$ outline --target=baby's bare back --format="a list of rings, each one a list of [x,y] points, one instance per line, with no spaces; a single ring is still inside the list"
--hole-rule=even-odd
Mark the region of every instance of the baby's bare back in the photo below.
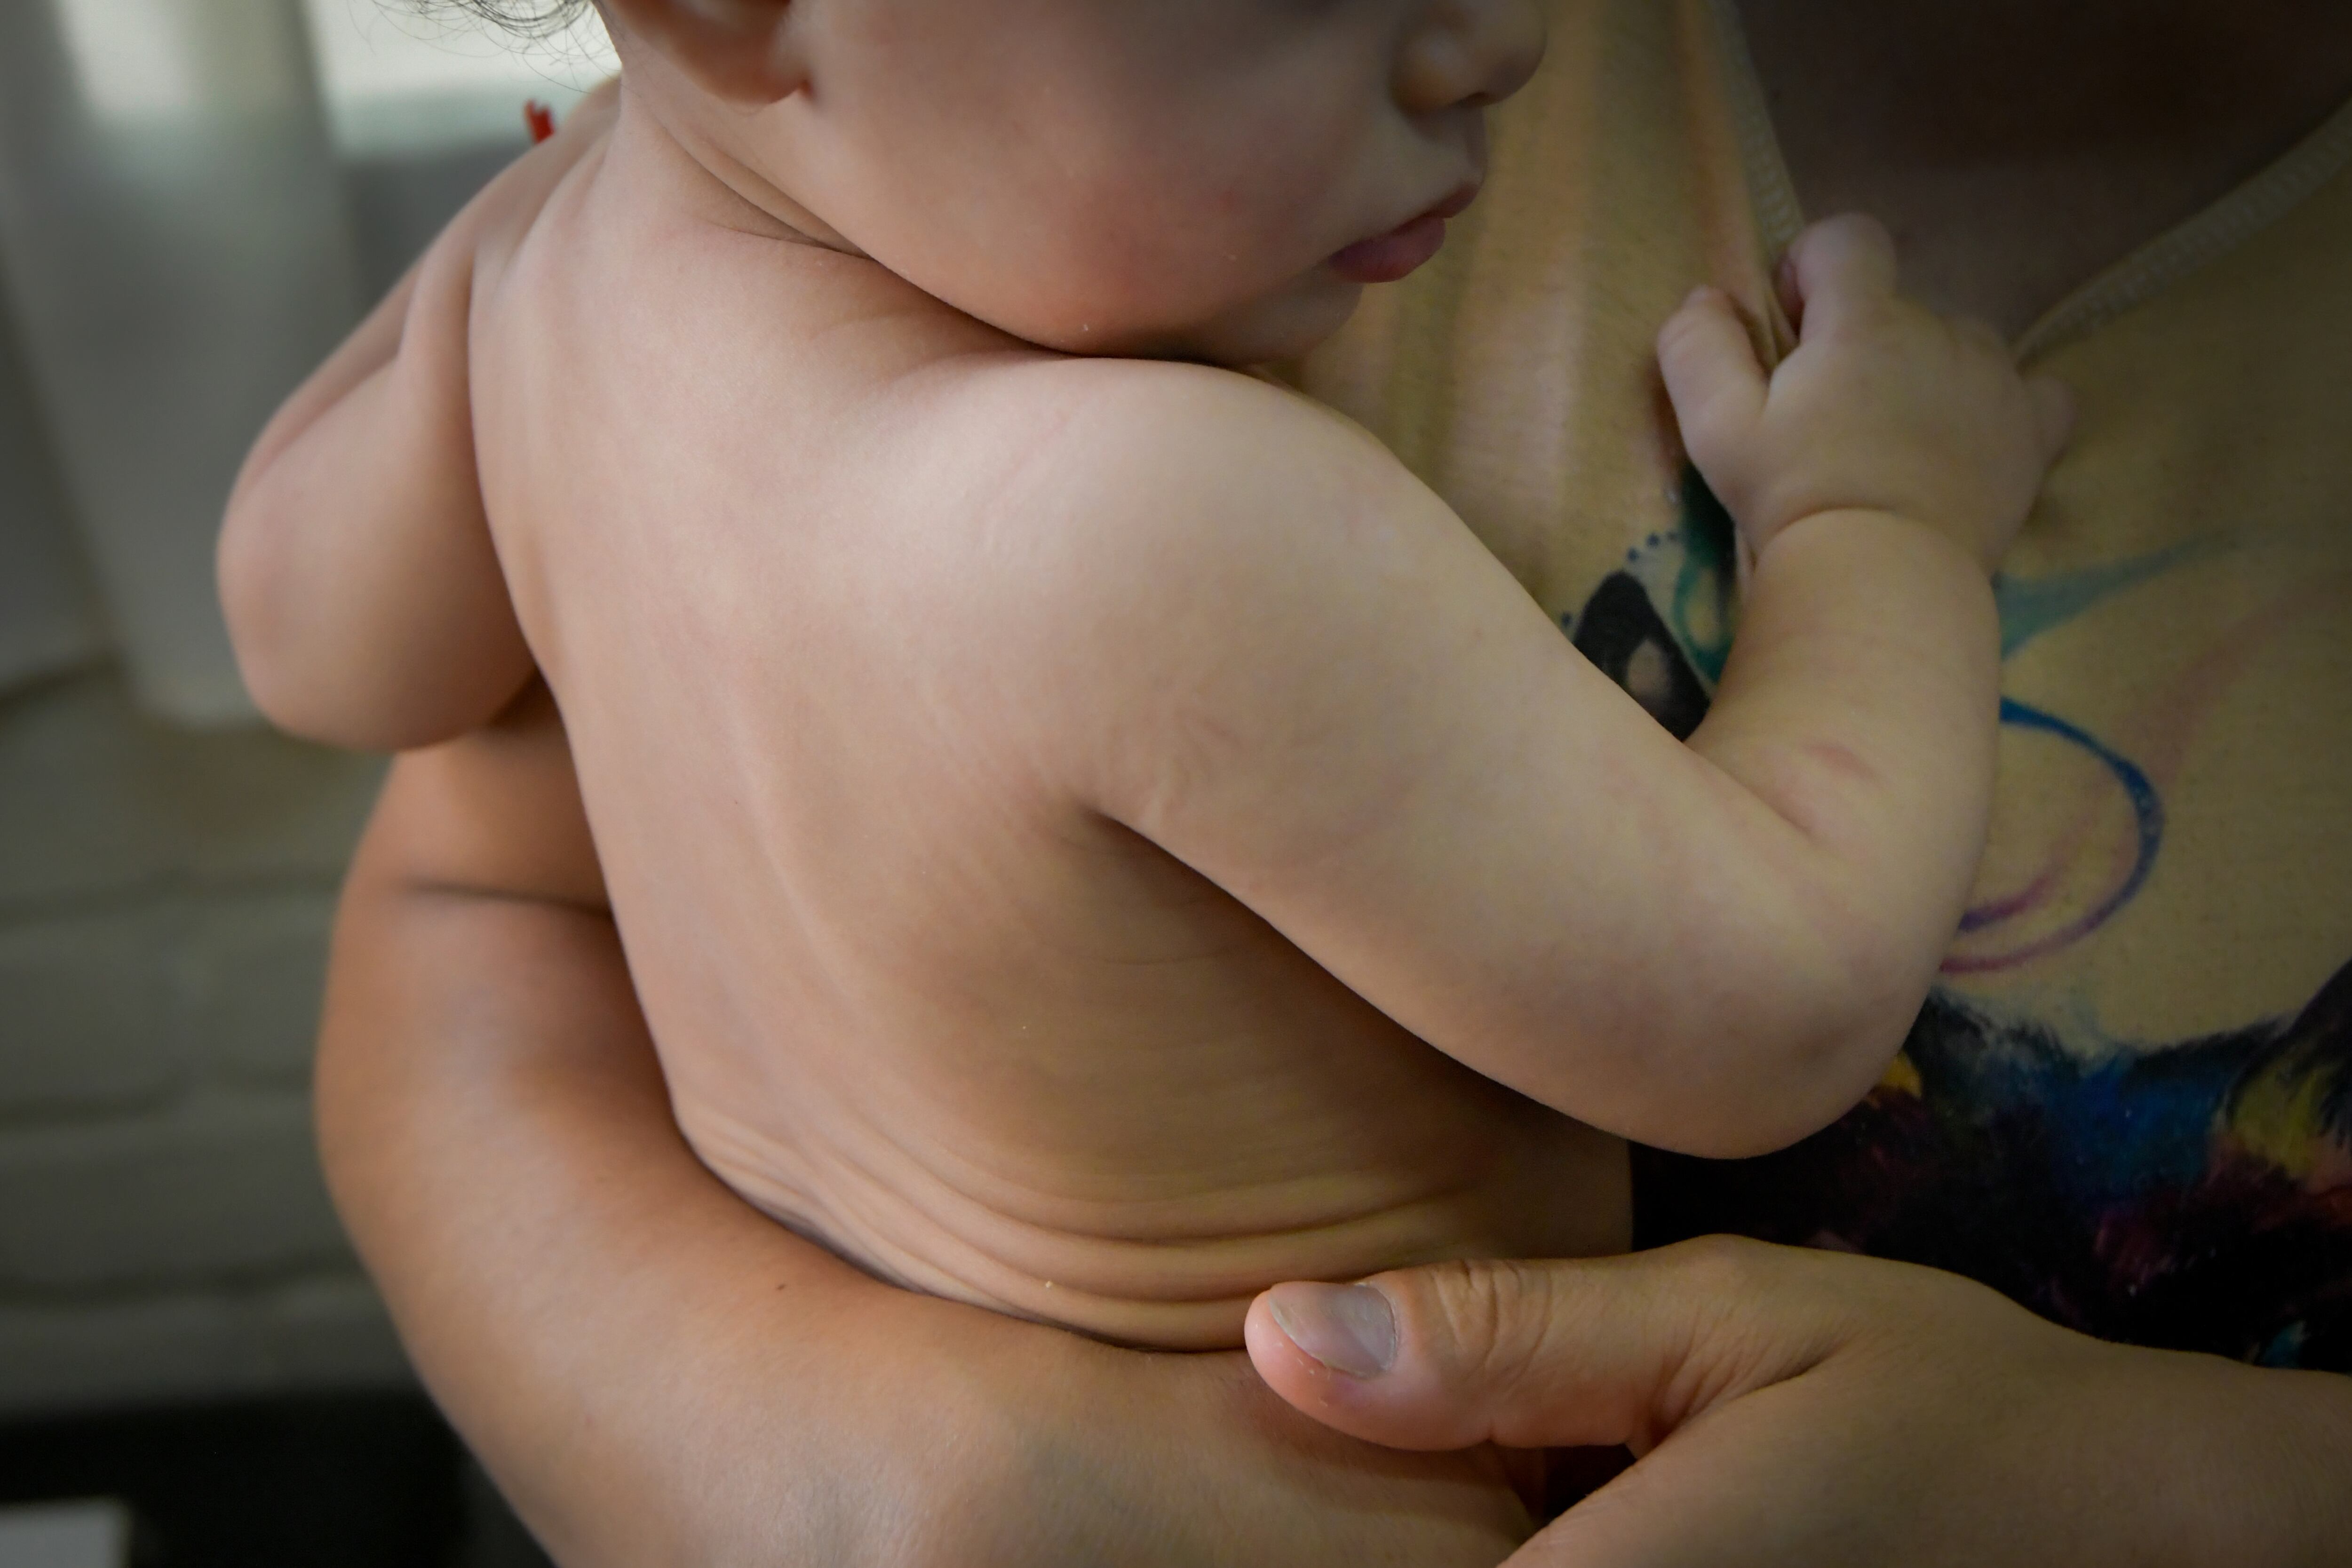
[[[2063,393],[2023,381],[2001,343],[1902,302],[1885,232],[1858,219],[1817,226],[1791,252],[1801,342],[1769,378],[1727,299],[1701,289],[1661,332],[1661,364],[1694,457],[1756,554],[1738,637],[1705,722],[1681,743],[1591,665],[1449,507],[1360,429],[1273,385],[1193,365],[1061,356],[1016,342],[787,218],[759,174],[628,99],[605,100],[494,184],[263,433],[231,505],[221,568],[241,656],[272,716],[346,743],[425,745],[485,721],[541,668],[563,709],[618,918],[687,1130],[712,1165],[766,1206],[906,1281],[1141,1342],[1230,1345],[1257,1286],[1467,1252],[1565,1253],[1622,1244],[1628,1216],[1622,1149],[1545,1110],[1690,1154],[1750,1156],[1815,1132],[1877,1083],[1915,1016],[1966,903],[1990,799],[2000,647],[1988,573],[2066,432]]]
[[[1027,505],[1057,430],[1112,377],[1198,373],[1066,361],[1019,346],[856,260],[703,222],[657,144],[619,134],[562,185],[512,253],[484,259],[471,327],[474,430],[493,533],[522,625],[563,710],[621,930],[684,1130],[711,1168],[767,1211],[904,1283],[1136,1342],[1190,1348],[1235,1345],[1250,1296],[1286,1278],[1343,1278],[1437,1257],[1575,1254],[1622,1247],[1630,1217],[1623,1148],[1431,1049],[1324,971],[1240,902],[1159,847],[1083,805],[1037,741],[1097,670],[1073,660],[1053,684],[1010,674],[1037,668],[1025,606],[1071,568],[1054,525]]]

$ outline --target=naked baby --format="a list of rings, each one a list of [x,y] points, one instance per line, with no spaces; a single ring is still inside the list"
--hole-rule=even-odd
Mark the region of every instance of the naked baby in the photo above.
[[[263,435],[231,503],[221,572],[240,656],[257,697],[288,728],[351,745],[418,747],[484,723],[541,671],[562,711],[618,923],[683,1129],[708,1165],[763,1209],[894,1280],[1137,1344],[1230,1348],[1258,1289],[1447,1257],[1590,1254],[1628,1243],[1626,1137],[1711,1155],[1771,1149],[1828,1122],[1868,1089],[1894,1054],[1955,927],[1986,826],[1995,730],[1997,634],[1987,577],[2065,431],[2063,395],[2021,380],[1997,339],[1903,303],[1885,235],[1852,220],[1809,232],[1785,279],[1801,343],[1769,376],[1729,300],[1702,290],[1663,330],[1660,358],[1688,446],[1753,552],[1741,631],[1708,719],[1684,744],[1588,664],[1459,519],[1369,436],[1246,368],[1302,354],[1343,322],[1364,290],[1426,261],[1482,178],[1483,117],[1536,68],[1544,15],[1525,0],[604,0],[625,79],[486,192]]]

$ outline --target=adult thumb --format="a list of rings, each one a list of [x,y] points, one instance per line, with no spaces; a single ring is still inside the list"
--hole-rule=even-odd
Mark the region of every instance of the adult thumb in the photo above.
[[[1846,1334],[1848,1315],[1796,1254],[1760,1244],[1718,1237],[1603,1260],[1454,1262],[1386,1273],[1355,1285],[1277,1285],[1254,1301],[1244,1330],[1250,1357],[1269,1386],[1305,1414],[1349,1435],[1394,1447],[1438,1451],[1492,1442],[1506,1447],[1629,1447],[1642,1454],[1706,1408],[1803,1373],[1825,1359]]]

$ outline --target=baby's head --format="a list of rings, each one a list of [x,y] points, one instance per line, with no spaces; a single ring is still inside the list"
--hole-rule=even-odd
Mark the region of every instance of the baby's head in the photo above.
[[[1527,81],[1543,49],[1541,0],[599,0],[636,90],[688,146],[737,186],[766,184],[820,237],[866,254],[933,296],[1027,341],[1074,353],[1168,353],[1241,364],[1301,353],[1347,320],[1365,283],[1399,276],[1434,252],[1446,217],[1466,204],[1484,171],[1484,110]]]

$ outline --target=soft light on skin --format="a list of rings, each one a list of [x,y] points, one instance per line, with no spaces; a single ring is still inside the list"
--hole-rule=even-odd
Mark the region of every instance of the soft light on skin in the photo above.
[[[1327,265],[1333,255],[1459,198],[1484,174],[1484,109],[1524,85],[1541,56],[1544,25],[1534,0],[606,0],[633,89],[683,146],[737,195],[793,234],[870,258],[925,291],[1021,339],[1071,353],[1162,354],[1240,365],[1301,353],[1345,322],[1362,288]]]

